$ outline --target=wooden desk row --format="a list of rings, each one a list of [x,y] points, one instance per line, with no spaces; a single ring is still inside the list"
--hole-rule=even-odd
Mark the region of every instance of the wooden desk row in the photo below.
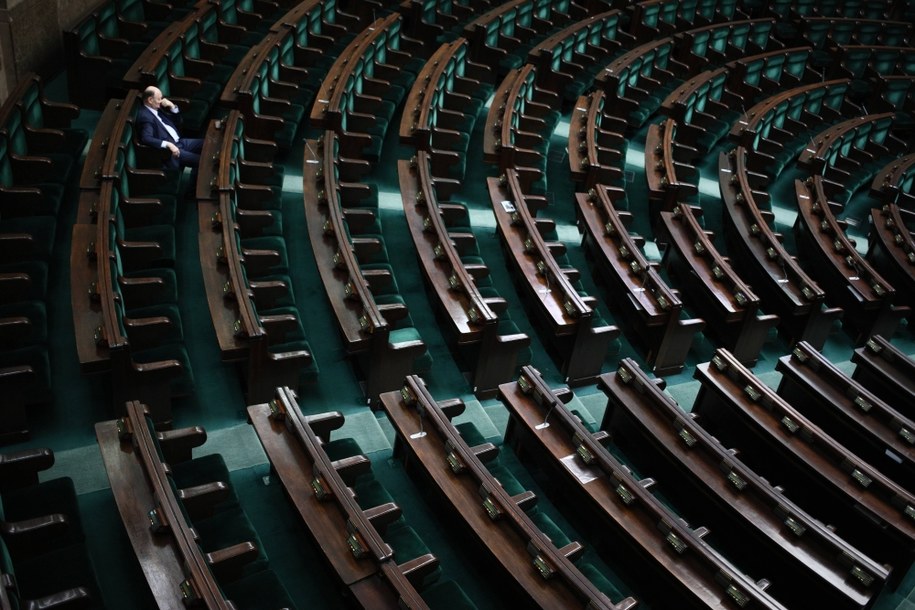
[[[223,591],[217,576],[236,572],[245,561],[251,559],[259,551],[250,541],[208,553],[202,550],[184,504],[186,498],[193,495],[197,501],[211,501],[228,482],[220,481],[191,490],[179,490],[170,479],[170,470],[165,458],[174,463],[190,459],[192,448],[201,444],[206,438],[201,428],[177,430],[167,433],[154,434],[143,403],[132,401],[126,404],[126,417],[96,424],[96,434],[118,510],[134,551],[159,608],[179,610],[190,603],[213,610],[236,608]]]
[[[671,289],[660,275],[655,264],[649,262],[642,252],[639,237],[630,234],[627,225],[630,215],[614,207],[614,198],[619,196],[620,191],[609,187],[598,186],[587,193],[576,193],[577,208],[584,225],[584,245],[589,248],[598,263],[599,270],[613,292],[622,296],[611,301],[611,305],[615,304],[635,336],[629,338],[643,347],[646,360],[658,376],[681,371],[695,335],[705,328],[705,320],[684,317],[684,305],[677,292]]]
[[[346,181],[367,170],[366,163],[339,156],[336,133],[327,130],[321,140],[306,140],[303,174],[305,210],[310,239],[320,275],[344,339],[347,353],[360,360],[367,400],[373,404],[380,393],[399,385],[401,379],[413,369],[414,361],[425,353],[425,345],[414,331],[408,338],[395,324],[408,314],[404,305],[381,306],[377,303],[373,292],[391,286],[392,278],[390,272],[383,269],[364,269],[360,267],[381,244],[376,237],[360,237],[349,227],[370,224],[375,220],[373,209],[360,206],[360,202],[371,196],[366,185]]]
[[[391,546],[383,539],[387,525],[400,518],[401,508],[392,502],[370,507],[361,506],[352,487],[356,478],[370,472],[371,462],[363,454],[333,460],[325,449],[333,431],[344,425],[343,416],[338,412],[307,416],[302,413],[295,393],[288,388],[276,387],[274,398],[268,403],[248,406],[250,420],[272,465],[305,526],[340,580],[360,606],[366,608],[413,608],[418,610],[429,608],[420,595],[417,584],[439,563],[435,556],[426,554],[409,561],[398,561]]]
[[[524,367],[518,381],[500,386],[500,398],[512,415],[506,435],[508,442],[516,445],[550,473],[558,483],[557,493],[562,493],[600,533],[601,543],[613,550],[614,560],[629,563],[626,569],[646,590],[650,603],[668,606],[727,608],[747,605],[769,608],[785,607],[767,592],[768,580],[755,581],[729,561],[705,539],[709,532],[706,527],[690,525],[654,494],[655,479],[637,476],[605,447],[607,432],[592,433],[563,403],[571,398],[571,392],[551,391],[533,367]]]
[[[824,357],[821,353],[804,342],[798,342],[791,353],[779,359],[776,369],[782,373],[778,393],[831,436],[911,492],[915,489],[915,421],[895,409],[852,378],[846,375]]]
[[[633,608],[635,600],[627,598],[615,603],[595,587],[594,583],[582,573],[574,562],[582,550],[580,543],[572,542],[560,548],[533,522],[527,512],[536,500],[531,491],[511,496],[488,470],[486,463],[494,457],[497,450],[491,443],[470,447],[450,420],[464,410],[461,401],[436,402],[419,377],[409,375],[400,391],[382,394],[382,404],[398,435],[395,451],[403,457],[408,472],[430,483],[429,489],[442,499],[445,509],[456,514],[456,521],[473,539],[487,561],[496,567],[520,602],[545,607]]]
[[[605,109],[608,97],[604,91],[598,90],[580,97],[572,111],[569,134],[568,156],[572,180],[588,191],[600,185],[622,186],[624,161],[628,143],[625,137],[627,126],[625,122],[609,114]]]
[[[780,317],[779,328],[790,344],[802,339],[819,349],[824,343],[833,323],[843,312],[840,308],[826,306],[826,293],[795,257],[786,250],[778,234],[772,228],[772,215],[768,207],[767,177],[748,170],[746,149],[739,147],[727,153],[719,154],[719,184],[725,206],[724,227],[728,248],[742,274],[760,295],[766,306]]]
[[[831,607],[865,608],[872,604],[888,580],[890,570],[861,552],[826,526],[820,518],[794,502],[792,495],[761,476],[741,460],[740,448],[723,445],[703,427],[703,418],[685,412],[663,389],[663,385],[650,378],[630,359],[624,359],[616,373],[602,375],[599,385],[610,398],[601,428],[609,433],[619,448],[640,467],[650,467],[650,473],[660,481],[678,481],[665,491],[665,496],[685,514],[702,515],[716,535],[713,540],[717,548],[749,573],[766,573],[773,581],[768,592],[790,607],[810,607],[821,604]]]
[[[503,331],[511,324],[505,300],[489,293],[485,297],[477,285],[477,278],[486,278],[489,269],[476,267],[468,269],[462,258],[462,243],[473,239],[473,235],[456,234],[449,228],[449,217],[455,217],[461,222],[463,209],[445,201],[440,202],[430,165],[429,154],[419,150],[413,160],[400,160],[398,167],[404,211],[426,281],[432,287],[442,316],[451,323],[446,326],[464,370],[469,371],[472,391],[479,396],[492,396],[498,384],[511,378],[515,373],[520,351],[530,347],[530,338],[520,331],[508,334]]]
[[[712,242],[710,234],[701,226],[692,206],[680,202],[672,212],[661,212],[662,227],[669,240],[664,253],[665,265],[683,288],[686,300],[705,320],[716,320],[707,329],[721,344],[733,351],[740,361],[755,364],[770,329],[778,324],[780,318],[775,314],[761,314],[760,309],[765,305],[721,255]]]
[[[833,211],[833,205],[825,195],[821,176],[813,176],[805,181],[795,180],[795,187],[799,212],[794,228],[800,254],[803,259],[817,261],[816,276],[831,302],[845,311],[843,321],[858,346],[873,334],[891,335],[901,318],[909,313],[909,307],[894,304],[895,288],[879,275],[850,242]]]
[[[698,365],[694,375],[702,385],[693,407],[707,430],[729,446],[739,447],[744,461],[763,477],[785,488],[796,502],[835,528],[836,533],[877,561],[904,569],[892,571],[890,585],[896,585],[915,554],[915,496],[864,459],[829,435],[755,376],[727,350],[718,349],[711,362]]]
[[[619,335],[619,328],[604,324],[595,309],[596,301],[595,297],[583,296],[575,286],[578,270],[559,266],[553,254],[562,250],[562,244],[546,241],[541,230],[553,224],[535,216],[537,208],[536,197],[526,196],[514,171],[509,169],[499,178],[489,178],[487,182],[499,233],[517,284],[524,298],[524,302],[549,342],[567,382],[575,384],[587,383],[600,373],[610,342]]]

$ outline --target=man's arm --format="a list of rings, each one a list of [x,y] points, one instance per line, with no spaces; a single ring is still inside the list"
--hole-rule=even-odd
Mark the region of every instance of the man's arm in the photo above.
[[[141,144],[156,148],[164,148],[164,140],[156,137],[155,132],[155,128],[150,117],[138,114],[137,120],[138,138]]]

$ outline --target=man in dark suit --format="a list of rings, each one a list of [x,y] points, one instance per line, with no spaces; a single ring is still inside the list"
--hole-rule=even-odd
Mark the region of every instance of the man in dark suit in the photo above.
[[[171,101],[163,97],[160,89],[151,85],[145,89],[143,95],[143,106],[137,111],[136,126],[141,143],[150,147],[167,149],[171,154],[163,166],[167,169],[190,167],[194,170],[198,167],[203,143],[202,139],[181,137],[179,131],[181,117],[178,107]]]

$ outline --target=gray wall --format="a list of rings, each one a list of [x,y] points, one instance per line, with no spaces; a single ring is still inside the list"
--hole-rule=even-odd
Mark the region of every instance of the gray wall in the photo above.
[[[30,72],[36,72],[44,76],[49,76],[63,69],[64,61],[61,32],[76,25],[82,17],[101,4],[103,0],[0,0],[0,102],[6,99],[10,90],[22,76]]]

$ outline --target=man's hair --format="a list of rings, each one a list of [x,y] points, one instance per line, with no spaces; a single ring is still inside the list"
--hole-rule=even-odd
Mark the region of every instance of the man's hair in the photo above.
[[[154,97],[155,93],[155,88],[151,86],[149,86],[144,90],[143,94],[143,98],[144,100],[148,100]]]

